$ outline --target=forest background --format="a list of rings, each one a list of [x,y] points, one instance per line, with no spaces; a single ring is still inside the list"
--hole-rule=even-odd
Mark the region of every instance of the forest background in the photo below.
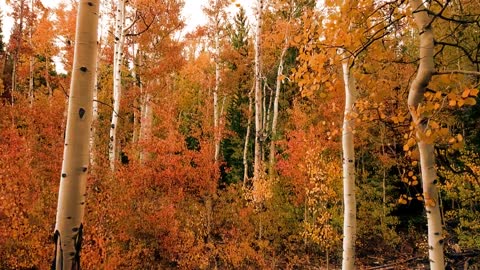
[[[208,22],[181,36],[186,23],[181,14],[184,3],[179,0],[130,0],[125,2],[124,20],[119,25],[118,2],[102,1],[97,64],[82,254],[84,269],[215,269],[290,269],[335,268],[341,266],[344,212],[342,164],[346,162],[342,147],[342,122],[350,121],[355,144],[353,161],[356,190],[356,267],[376,270],[381,266],[409,269],[429,264],[428,253],[426,207],[438,206],[441,214],[442,242],[446,265],[452,269],[477,269],[480,263],[480,158],[480,109],[478,102],[480,63],[480,4],[475,0],[427,1],[425,13],[432,19],[426,28],[418,30],[408,1],[343,1],[277,0],[259,1],[254,21],[241,6],[230,1],[209,1],[203,10]],[[59,186],[73,57],[77,3],[73,1],[49,9],[37,0],[7,1],[13,23],[8,43],[0,42],[0,193],[0,269],[48,269],[54,254],[52,239]],[[426,29],[434,32],[433,62],[435,70],[413,115],[408,102],[409,91],[422,62],[420,40]],[[434,145],[435,186],[439,189],[438,198],[424,197],[419,142]],[[356,100],[345,114],[346,92],[350,81]],[[55,61],[61,62],[67,73],[57,73]]]

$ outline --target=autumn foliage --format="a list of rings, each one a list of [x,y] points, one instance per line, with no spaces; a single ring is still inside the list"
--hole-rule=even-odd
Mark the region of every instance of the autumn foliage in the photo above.
[[[221,27],[213,28],[212,20],[188,33],[183,29],[188,21],[180,16],[184,1],[138,1],[128,1],[126,42],[121,70],[123,95],[118,113],[116,170],[110,170],[108,157],[109,133],[112,112],[113,46],[113,6],[102,6],[103,31],[100,39],[96,90],[99,116],[93,121],[94,130],[89,171],[81,264],[84,269],[307,269],[339,268],[342,260],[342,170],[341,141],[344,99],[340,49],[348,53],[358,96],[352,113],[345,117],[355,122],[357,205],[357,269],[393,264],[398,269],[411,269],[428,264],[424,204],[441,204],[446,262],[454,269],[459,266],[478,267],[480,252],[480,193],[479,50],[479,4],[472,0],[432,2],[430,7],[436,39],[435,54],[435,73],[416,112],[429,122],[422,134],[409,113],[407,102],[409,88],[418,68],[418,32],[411,17],[412,11],[404,1],[357,1],[358,6],[347,19],[342,17],[347,8],[338,1],[265,1],[262,51],[263,63],[261,80],[265,125],[264,145],[274,145],[264,149],[262,158],[266,162],[272,153],[274,165],[263,164],[261,177],[253,181],[255,128],[253,124],[252,97],[254,82],[254,18],[228,2],[210,7],[208,16],[223,14]],[[50,9],[35,1],[8,1],[13,11],[6,15],[15,21],[7,44],[2,43],[0,56],[0,269],[49,269],[53,257],[52,238],[62,159],[70,71],[72,66],[76,7],[73,2]],[[419,150],[417,144],[420,139],[435,144],[435,157],[440,198],[436,200],[423,196]],[[272,134],[273,106],[277,81],[280,86],[277,132]],[[218,89],[219,122],[214,124],[213,89]],[[221,137],[219,160],[215,159],[216,139]],[[214,30],[218,31],[220,52],[215,51]],[[220,80],[216,81],[216,63],[220,69]],[[281,62],[284,67],[283,74],[277,74]]]

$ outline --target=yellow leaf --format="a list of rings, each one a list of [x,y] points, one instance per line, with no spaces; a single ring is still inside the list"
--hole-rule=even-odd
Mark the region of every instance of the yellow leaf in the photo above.
[[[412,164],[412,166],[417,166],[418,162],[419,161],[413,161]]]
[[[453,99],[449,101],[449,106],[455,106],[456,104],[456,100],[453,100]]]
[[[457,134],[456,138],[457,136],[457,141],[460,142],[464,141],[463,140],[463,136],[461,134]]]
[[[413,176],[414,172],[413,174],[413,171],[409,171],[408,174],[408,176],[411,176],[409,177]]]
[[[435,121],[430,121],[429,123],[430,127],[434,129],[438,129],[439,128],[439,124]]]
[[[461,94],[462,98],[467,98],[468,97],[470,93],[470,89],[465,89],[462,94],[462,96]]]
[[[409,149],[409,145],[407,144],[406,143],[403,147],[404,152],[405,151],[408,151]]]
[[[468,105],[475,105],[476,103],[476,99],[471,97],[470,97],[466,99],[465,100],[465,104]]]
[[[433,132],[429,129],[428,129],[425,134],[427,137],[430,137],[432,133]]]
[[[476,97],[478,96],[479,90],[478,89],[471,89],[469,94],[471,95],[469,96]]]
[[[410,138],[407,142],[408,145],[412,145],[412,146],[416,144],[416,142],[415,138]]]
[[[440,108],[440,104],[439,103],[435,103],[434,105],[434,109],[437,110]]]
[[[457,105],[459,106],[457,107],[462,107],[465,103],[465,101],[463,100],[458,100]]]

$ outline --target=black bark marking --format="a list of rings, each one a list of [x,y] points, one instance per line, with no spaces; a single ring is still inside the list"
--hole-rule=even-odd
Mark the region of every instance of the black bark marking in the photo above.
[[[62,173],[61,177],[62,175],[62,179],[63,178],[67,177],[67,174],[66,173]]]
[[[87,6],[93,6],[93,3],[91,2],[86,3],[89,5]]]
[[[444,244],[444,240],[442,238],[440,241],[439,239],[439,244],[442,245]]]
[[[83,205],[86,203],[84,202],[79,203],[82,205]]]
[[[87,167],[83,167],[82,170],[83,172],[87,172]]]
[[[59,260],[61,260],[61,266],[63,269],[63,259],[62,261],[63,255],[63,251],[61,247],[61,243],[60,232],[57,230],[56,230],[53,236],[53,240],[55,245],[54,257],[52,262],[52,266],[51,269],[56,270],[57,252],[58,247],[60,250],[60,256]]]
[[[86,111],[85,110],[84,108],[80,108],[79,111],[80,120],[81,118],[82,120],[84,116]]]
[[[87,70],[87,67],[80,67],[80,71],[85,72],[87,72],[88,68]]]
[[[438,182],[436,178],[433,182],[433,184],[437,184]]]
[[[111,124],[111,128],[114,129],[115,128],[115,124]]]
[[[72,217],[67,217],[67,219],[72,219]]]
[[[76,232],[80,229],[75,227],[73,228],[72,229],[73,232]]]
[[[83,224],[80,224],[80,227],[78,228],[78,232],[76,236],[76,239],[74,239],[75,252],[74,263],[74,268],[72,269],[80,269],[80,253],[82,245],[83,235]]]

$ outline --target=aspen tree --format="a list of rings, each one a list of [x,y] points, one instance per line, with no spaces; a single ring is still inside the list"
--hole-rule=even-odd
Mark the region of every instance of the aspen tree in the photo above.
[[[115,169],[115,164],[117,157],[117,130],[120,106],[121,95],[122,93],[121,68],[123,60],[123,51],[125,36],[124,30],[125,22],[125,0],[118,0],[116,11],[116,18],[114,36],[115,41],[114,50],[113,77],[113,108],[110,128],[109,155],[110,168],[113,172]]]
[[[349,57],[346,56],[344,51],[342,50],[341,54],[344,58],[342,61],[342,66],[345,94],[345,105],[342,132],[342,142],[343,156],[342,160],[343,166],[344,209],[343,244],[342,269],[347,270],[354,269],[355,255],[356,223],[356,210],[355,187],[355,161],[354,138],[353,134],[354,128],[354,121],[351,117],[356,97],[356,92],[350,72]]]
[[[427,9],[421,0],[410,0],[410,6],[412,10],[414,20],[418,28],[420,37],[419,52],[419,65],[417,73],[410,87],[408,98],[408,105],[413,121],[417,128],[417,141],[420,158],[421,173],[428,227],[428,245],[430,264],[430,269],[434,270],[439,269],[444,269],[443,238],[441,215],[438,200],[437,176],[435,166],[435,155],[433,142],[429,142],[422,136],[425,132],[427,128],[428,120],[418,112],[419,107],[422,106],[426,89],[435,71],[434,60],[434,39],[432,25],[432,18],[429,14]]]
[[[74,60],[69,101],[63,160],[60,183],[54,239],[55,243],[55,258],[53,264],[53,269],[80,269],[80,252],[82,240],[83,220],[85,208],[87,171],[89,160],[89,143],[92,114],[92,100],[95,78],[97,47],[97,35],[99,4],[99,0],[80,0],[78,7],[78,14],[76,28],[76,39],[74,53]]]
[[[351,270],[355,269],[355,253],[356,231],[356,210],[355,177],[355,160],[354,137],[354,120],[352,116],[356,99],[357,92],[354,85],[354,80],[351,75],[351,68],[350,61],[353,56],[349,55],[343,47],[337,51],[342,58],[342,67],[345,95],[345,104],[342,131],[342,148],[343,154],[342,159],[344,214],[342,268],[344,270]],[[346,9],[348,11],[356,7],[356,1],[344,0],[342,16],[344,19],[347,15]],[[352,23],[350,22],[349,29]]]
[[[257,0],[257,23],[255,37],[255,83],[255,136],[254,159],[254,180],[258,180],[261,174],[262,167],[263,145],[263,132],[264,134],[263,125],[263,112],[264,108],[263,103],[262,80],[262,71],[261,73],[262,65],[261,56],[262,36],[262,27],[263,0]]]
[[[229,2],[224,0],[211,0],[209,3],[209,8],[204,8],[204,12],[210,17],[214,39],[214,51],[215,73],[215,84],[213,92],[213,115],[214,137],[214,159],[216,163],[219,159],[220,152],[221,134],[220,125],[222,114],[223,106],[219,106],[219,95],[221,80],[221,70],[220,55],[221,51],[220,43],[220,39],[222,31],[222,20],[225,15],[224,9],[229,5]]]

